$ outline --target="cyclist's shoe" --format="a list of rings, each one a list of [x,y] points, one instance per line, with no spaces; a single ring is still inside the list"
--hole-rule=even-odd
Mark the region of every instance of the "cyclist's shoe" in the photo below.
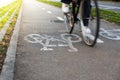
[[[89,28],[86,26],[84,26],[83,29],[86,35],[87,34],[91,34],[91,32],[90,28]]]
[[[89,34],[91,34],[91,32],[90,28],[87,27],[86,29],[86,33]]]
[[[62,3],[62,11],[65,13],[69,13],[69,5],[64,3]]]

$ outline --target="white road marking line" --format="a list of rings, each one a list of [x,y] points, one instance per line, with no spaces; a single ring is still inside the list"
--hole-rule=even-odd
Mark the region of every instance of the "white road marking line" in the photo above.
[[[60,17],[58,17],[56,18],[62,21],[64,21],[64,19]]]
[[[37,5],[42,8],[42,6],[38,4]]]
[[[52,12],[51,11],[47,11],[47,13],[51,14]]]
[[[34,4],[37,6],[41,8],[43,7],[37,4]]]
[[[41,8],[44,10],[45,10],[45,8]]]

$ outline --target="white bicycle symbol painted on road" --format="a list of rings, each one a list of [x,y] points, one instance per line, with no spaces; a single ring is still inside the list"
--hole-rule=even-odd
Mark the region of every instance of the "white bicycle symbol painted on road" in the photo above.
[[[81,42],[82,40],[80,36],[79,38],[79,36],[75,34],[71,34],[71,35],[66,33],[65,34],[61,34],[60,37],[61,38],[54,36],[52,36],[44,34],[40,35],[41,34],[30,34],[24,37],[24,41],[25,40],[30,43],[38,43],[42,45],[42,48],[39,50],[45,50],[43,51],[50,50],[54,50],[53,47],[63,47],[67,46],[71,49],[68,49],[69,52],[76,52],[79,50],[73,46],[73,43]],[[58,42],[58,44],[54,44],[53,42]]]
[[[108,30],[106,30],[102,28],[100,28],[100,35],[108,39],[113,40],[120,40],[120,29]]]
[[[76,34],[71,34],[63,33],[65,34],[61,34],[60,37],[53,36],[45,34],[40,34],[42,35],[38,34],[30,34],[24,37],[24,41],[25,40],[30,43],[38,43],[43,46],[42,47],[40,50],[43,51],[47,51],[54,50],[54,47],[69,47],[68,51],[71,52],[76,52],[79,50],[77,48],[73,46],[73,43],[77,43],[82,41],[82,38],[80,37]],[[114,30],[106,30],[102,28],[100,30],[100,35],[108,39],[115,40],[120,40],[120,29]]]

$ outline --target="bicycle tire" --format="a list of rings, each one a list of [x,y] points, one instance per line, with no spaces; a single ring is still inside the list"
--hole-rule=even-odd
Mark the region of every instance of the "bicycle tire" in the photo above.
[[[83,41],[84,43],[89,46],[92,47],[96,44],[97,40],[97,39],[99,36],[99,29],[100,25],[99,10],[98,5],[96,0],[90,0],[90,4],[89,9],[90,9],[90,13],[89,17],[86,18],[84,15],[85,15],[85,5],[83,4],[86,4],[85,0],[82,0],[80,6],[80,13],[79,11],[80,17],[80,22],[79,20],[80,24],[80,25],[82,32],[81,30]],[[89,33],[90,34],[87,33],[88,31]]]

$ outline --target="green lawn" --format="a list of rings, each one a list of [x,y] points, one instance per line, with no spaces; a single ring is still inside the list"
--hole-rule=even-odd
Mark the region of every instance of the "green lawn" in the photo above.
[[[22,0],[18,0],[12,3],[11,4],[4,7],[2,7],[7,9],[7,6],[10,8],[11,5],[13,5],[17,4],[17,7],[14,7],[8,14],[5,18],[4,17],[0,23],[1,29],[14,11],[16,9],[17,9],[15,14],[13,18],[12,17],[12,21],[9,26],[3,39],[0,43],[0,56],[3,55],[5,55],[7,48],[9,44],[10,39],[13,32],[14,28],[17,18],[17,17],[19,13],[20,8],[22,3]],[[1,7],[0,9],[2,9]],[[1,61],[1,57],[0,59]],[[1,11],[0,10],[0,12],[1,12]],[[0,64],[1,64],[1,63],[0,62]],[[0,65],[0,67],[1,67],[1,66]]]

